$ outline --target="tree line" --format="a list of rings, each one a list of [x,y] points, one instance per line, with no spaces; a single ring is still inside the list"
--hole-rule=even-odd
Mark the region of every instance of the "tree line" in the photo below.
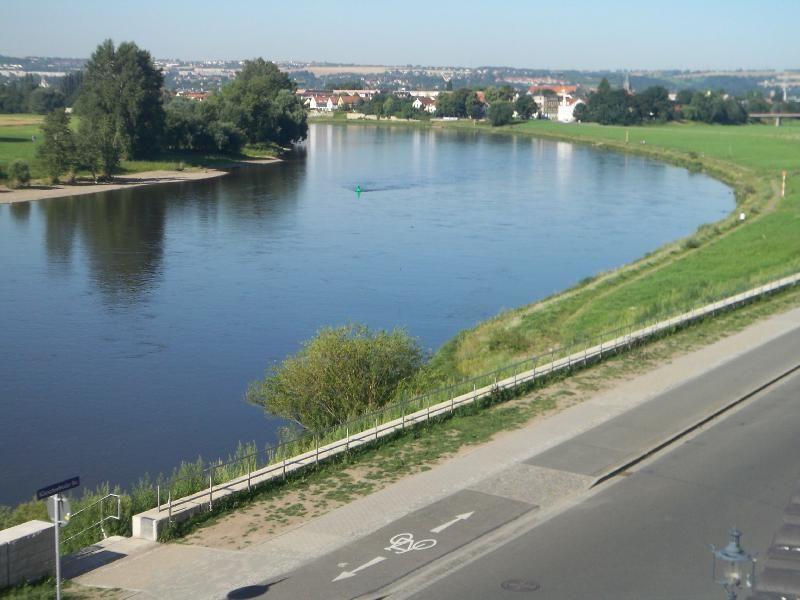
[[[665,122],[673,120],[685,120],[716,124],[734,125],[746,123],[748,119],[748,111],[759,112],[769,112],[771,107],[760,95],[752,94],[743,98],[737,98],[718,91],[680,90],[674,101],[670,99],[668,90],[661,86],[652,86],[635,95],[629,93],[622,89],[612,89],[607,79],[603,79],[595,92],[590,94],[586,103],[576,107],[574,115],[577,120],[585,122],[595,122],[607,125],[634,125],[649,122]]]
[[[257,146],[277,145],[283,147],[305,138],[308,130],[305,111],[295,92],[294,83],[272,63],[260,58],[246,62],[233,81],[201,102],[178,97],[172,98],[163,88],[163,74],[155,65],[150,53],[131,42],[125,42],[116,47],[110,39],[97,46],[81,75],[73,110],[80,117],[77,131],[71,125],[69,116],[62,106],[48,112],[42,127],[43,139],[38,152],[51,180],[56,181],[66,172],[89,171],[95,179],[111,177],[123,159],[152,159],[170,151],[236,154],[247,144]]]

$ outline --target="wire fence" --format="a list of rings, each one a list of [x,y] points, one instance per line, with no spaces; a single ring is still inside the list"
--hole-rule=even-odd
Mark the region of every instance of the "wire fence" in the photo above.
[[[437,389],[430,392],[396,402],[320,432],[303,434],[293,439],[258,450],[252,446],[241,446],[230,460],[185,465],[181,476],[160,481],[156,487],[155,507],[157,512],[167,511],[170,521],[175,513],[207,503],[208,509],[213,509],[215,500],[234,492],[252,489],[253,485],[285,477],[290,473],[404,430],[408,427],[450,414],[459,408],[493,396],[500,392],[531,385],[553,375],[581,367],[628,348],[633,345],[683,327],[693,322],[798,284],[800,272],[764,285],[759,286],[689,310],[667,319],[655,319],[619,327],[611,331],[574,341],[570,344]]]

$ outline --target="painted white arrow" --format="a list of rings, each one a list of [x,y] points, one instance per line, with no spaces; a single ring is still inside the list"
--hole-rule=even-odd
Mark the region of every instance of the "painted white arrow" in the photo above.
[[[353,577],[360,571],[386,560],[386,558],[382,556],[378,556],[364,564],[356,568],[351,571],[344,571],[331,581],[334,582]]]
[[[444,530],[458,522],[464,520],[468,519],[474,514],[474,510],[473,512],[465,513],[457,515],[455,518],[445,523],[430,530],[431,533],[439,533]]]

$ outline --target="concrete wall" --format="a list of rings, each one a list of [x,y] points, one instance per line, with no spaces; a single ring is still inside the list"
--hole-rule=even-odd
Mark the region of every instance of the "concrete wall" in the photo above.
[[[34,581],[53,574],[54,570],[54,539],[53,524],[41,521],[31,521],[0,531],[0,589],[30,581]]]

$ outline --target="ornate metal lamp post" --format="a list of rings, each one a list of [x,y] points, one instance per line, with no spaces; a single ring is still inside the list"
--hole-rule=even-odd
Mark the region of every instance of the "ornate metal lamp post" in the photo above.
[[[722,586],[727,593],[728,600],[736,600],[738,591],[742,586],[753,587],[755,580],[755,558],[743,549],[740,543],[742,533],[734,527],[730,532],[729,544],[721,549],[711,546],[713,557],[712,575],[715,582]]]

